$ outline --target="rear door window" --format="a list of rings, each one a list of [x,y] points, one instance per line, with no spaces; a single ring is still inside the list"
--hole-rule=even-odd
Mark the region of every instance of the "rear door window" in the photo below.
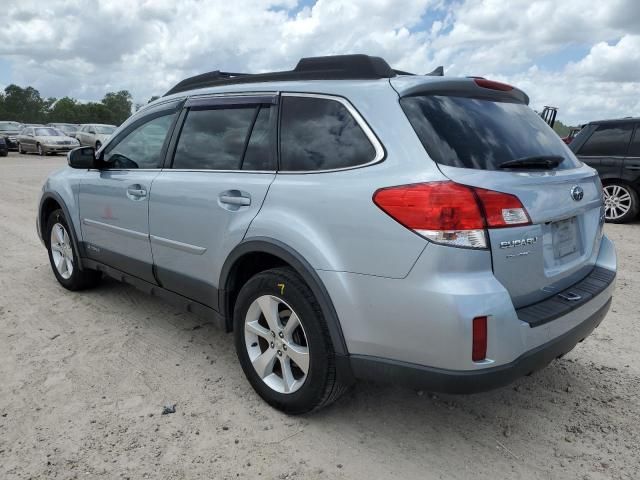
[[[280,169],[286,171],[315,171],[354,167],[371,162],[377,157],[375,149],[358,123],[345,106],[337,100],[313,97],[283,96],[280,131],[281,161]]]
[[[214,107],[189,109],[177,144],[172,168],[177,169],[230,170],[275,170],[270,123],[271,108],[267,105],[243,105],[239,106],[220,108]]]
[[[538,156],[561,156],[563,160],[556,169],[576,168],[580,165],[561,139],[531,108],[524,104],[502,102],[465,97],[430,95],[403,97],[400,102],[403,109],[429,156],[438,164],[464,168],[488,170],[498,170],[500,165],[507,161]]]
[[[578,151],[578,155],[585,156],[622,156],[626,155],[627,150],[633,129],[633,123],[620,124],[599,125],[590,137]]]

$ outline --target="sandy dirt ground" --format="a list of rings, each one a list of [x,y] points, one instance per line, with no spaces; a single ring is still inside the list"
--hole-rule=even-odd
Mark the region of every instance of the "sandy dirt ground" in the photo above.
[[[0,479],[70,479],[74,478],[157,479],[269,478],[284,479],[448,479],[452,478],[593,479],[640,478],[640,223],[605,227],[619,249],[619,277],[612,311],[595,333],[562,360],[556,361],[544,370],[497,391],[469,396],[437,395],[389,386],[360,383],[332,407],[310,416],[288,417],[268,407],[251,389],[238,364],[230,337],[198,318],[119,283],[107,281],[93,291],[70,293],[57,284],[35,230],[36,204],[42,182],[49,172],[65,164],[64,157],[11,156],[0,159]],[[176,403],[176,414],[161,415],[162,405]]]

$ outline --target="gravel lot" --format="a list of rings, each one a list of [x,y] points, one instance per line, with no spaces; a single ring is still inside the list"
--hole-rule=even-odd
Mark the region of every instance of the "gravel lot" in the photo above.
[[[637,252],[640,223],[605,227],[618,248],[619,274],[613,309],[598,330],[571,353],[537,374],[497,391],[470,396],[437,395],[393,387],[360,383],[334,406],[307,417],[288,417],[270,408],[253,393],[237,362],[231,338],[196,317],[114,281],[106,281],[98,289],[76,294],[60,288],[51,273],[46,253],[35,232],[36,203],[42,182],[49,172],[65,164],[65,158],[11,155],[0,159],[0,446],[0,479],[143,478],[179,479],[250,478],[386,479],[393,478],[559,478],[603,479],[640,477],[640,300],[640,257]],[[163,404],[176,403],[176,414],[160,415]]]

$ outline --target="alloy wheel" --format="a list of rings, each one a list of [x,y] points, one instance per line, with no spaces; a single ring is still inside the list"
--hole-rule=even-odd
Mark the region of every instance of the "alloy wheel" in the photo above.
[[[74,266],[73,261],[73,251],[70,237],[64,226],[60,223],[56,223],[51,230],[50,245],[52,255],[55,267],[61,277],[66,280],[70,278],[73,273]]]
[[[625,186],[613,184],[612,185],[608,185],[603,188],[605,212],[605,218],[608,220],[615,220],[619,219],[628,213],[632,206],[632,201],[631,194]]]
[[[297,391],[304,383],[309,371],[310,359],[307,338],[300,319],[293,309],[281,299],[272,295],[263,295],[252,302],[245,317],[245,344],[249,358],[256,372],[263,382],[276,392],[287,394]]]

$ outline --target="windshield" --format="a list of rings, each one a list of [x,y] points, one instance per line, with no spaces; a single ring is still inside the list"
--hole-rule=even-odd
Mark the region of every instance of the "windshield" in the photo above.
[[[93,127],[98,134],[106,134],[110,135],[111,134],[115,131],[115,127],[113,126],[96,126],[94,127]]]
[[[14,122],[0,122],[0,131],[19,131],[22,129],[22,125],[20,123]]]
[[[64,133],[71,133],[76,131],[77,129],[76,127],[67,125],[62,125],[64,126],[60,126],[56,127],[56,128]]]
[[[62,136],[63,134],[57,130],[53,128],[36,128],[35,131],[35,135],[38,136]]]
[[[436,163],[456,167],[489,170],[498,170],[500,165],[510,160],[544,156],[557,156],[563,158],[555,169],[567,169],[579,167],[580,163],[560,138],[534,111],[524,104],[500,102],[463,97],[428,95],[401,98],[401,104],[404,111],[429,155]]]

